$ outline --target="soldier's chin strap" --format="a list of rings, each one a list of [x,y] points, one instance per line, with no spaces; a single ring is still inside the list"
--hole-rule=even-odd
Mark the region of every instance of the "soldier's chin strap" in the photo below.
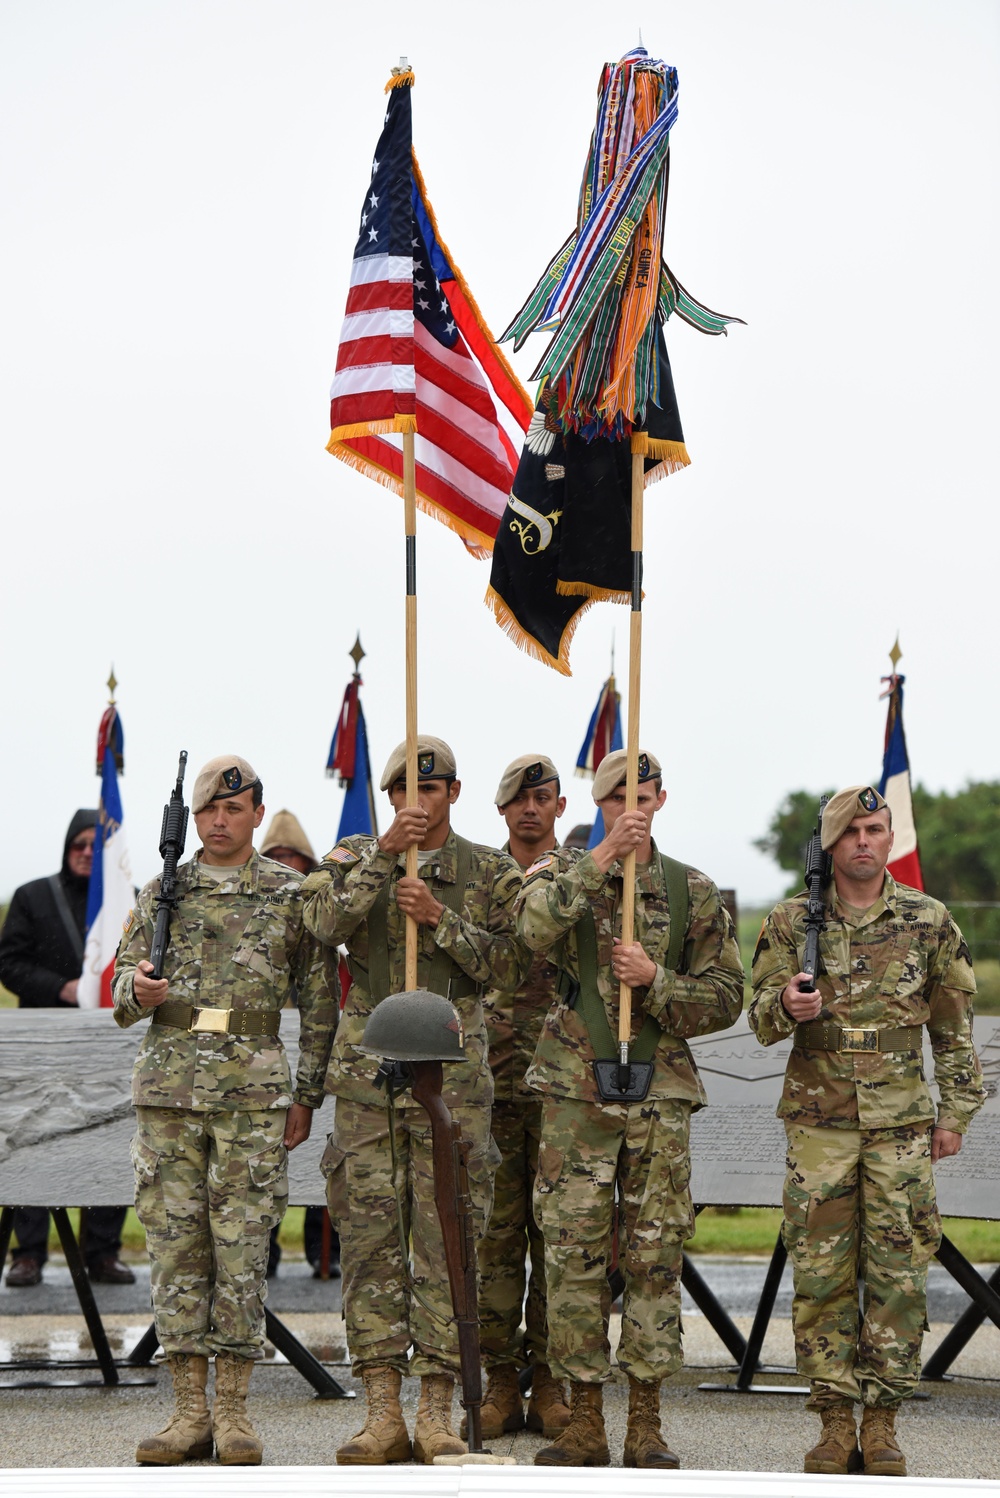
[[[409,1292],[424,1308],[435,1321],[450,1326],[456,1325],[455,1316],[441,1316],[440,1311],[427,1300],[415,1285],[410,1267],[410,1256],[403,1201],[398,1175],[398,1160],[395,1131],[396,1125],[395,1096],[411,1086],[412,1078],[408,1062],[384,1058],[373,1080],[377,1089],[385,1088],[387,1101],[391,1165],[391,1182],[395,1201],[397,1229],[402,1261],[404,1282]]]

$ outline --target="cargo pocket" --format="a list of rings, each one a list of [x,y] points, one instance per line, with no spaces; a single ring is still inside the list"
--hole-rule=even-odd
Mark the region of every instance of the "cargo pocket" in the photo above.
[[[933,1178],[928,1167],[928,1177],[914,1180],[910,1187],[911,1264],[916,1267],[923,1267],[933,1258],[941,1243],[942,1225],[936,1199],[936,1193]]]
[[[558,1201],[552,1201],[563,1174],[564,1152],[543,1140],[539,1147],[538,1166],[533,1189],[533,1204],[535,1219],[544,1232],[546,1211],[558,1210]]]
[[[131,1140],[130,1153],[135,1178],[134,1205],[141,1224],[147,1231],[162,1226],[165,1221],[165,1210],[161,1183],[159,1177],[160,1154],[137,1136]]]
[[[329,1138],[320,1163],[320,1171],[326,1182],[327,1207],[332,1224],[343,1237],[345,1232],[348,1216],[346,1152],[334,1143],[334,1138],[332,1134]]]
[[[662,1242],[682,1242],[693,1236],[695,1229],[694,1211],[690,1193],[691,1163],[689,1156],[686,1152],[669,1162],[670,1197],[662,1202],[661,1233]]]
[[[246,1218],[248,1227],[260,1227],[269,1233],[281,1221],[287,1206],[288,1191],[287,1182],[287,1150],[282,1143],[270,1146],[257,1154],[247,1158],[247,1195]]]

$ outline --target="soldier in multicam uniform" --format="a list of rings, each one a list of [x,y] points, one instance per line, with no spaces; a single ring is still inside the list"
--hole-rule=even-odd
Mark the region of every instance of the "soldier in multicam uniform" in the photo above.
[[[794,1035],[779,1109],[788,1138],[783,1231],[794,1274],[793,1318],[798,1371],[810,1379],[809,1407],[821,1414],[822,1436],[805,1458],[805,1471],[836,1474],[858,1469],[877,1475],[905,1475],[907,1465],[895,1439],[895,1412],[917,1383],[926,1309],[926,1273],[941,1236],[932,1169],[938,1159],[955,1153],[985,1094],[971,1030],[975,984],[968,947],[943,904],[895,881],[885,870],[893,840],[889,808],[875,789],[857,784],[840,792],[825,807],[820,838],[833,863],[815,992],[804,966],[806,895],[780,903],[763,924],[754,959],[750,1025],[765,1046]],[[922,1063],[922,1026],[930,1033],[940,1100],[936,1122]],[[858,1273],[865,1281],[864,1319],[859,1328]],[[863,1403],[859,1456],[853,1402]]]
[[[488,987],[516,987],[527,971],[531,956],[516,938],[513,907],[522,879],[516,863],[495,849],[467,842],[452,831],[449,814],[461,791],[452,750],[439,738],[421,737],[418,745],[419,805],[406,806],[404,744],[391,754],[381,781],[396,814],[382,837],[359,835],[342,839],[305,884],[307,926],[326,944],[346,943],[352,977],[325,1086],[337,1097],[333,1134],[323,1160],[331,1217],[339,1228],[349,1349],[367,1397],[366,1426],[336,1452],[340,1464],[380,1464],[410,1459],[411,1445],[399,1402],[402,1374],[420,1375],[421,1389],[412,1452],[421,1462],[467,1450],[450,1425],[454,1382],[460,1363],[433,1189],[430,1122],[423,1110],[406,1093],[397,1101],[395,1139],[390,1139],[386,1099],[374,1086],[378,1062],[359,1052],[367,1019],[382,999],[405,988],[405,916],[418,923],[418,986],[446,995],[462,1017],[466,1059],[446,1067],[444,1099],[470,1145],[469,1180],[480,1234],[489,1218],[498,1154],[489,1134],[492,1091],[480,993]],[[395,1148],[404,1217],[412,1241],[412,1297],[399,1236],[391,1145]],[[417,843],[420,877],[405,876],[405,849]]]
[[[652,817],[665,801],[659,763],[651,753],[639,755],[638,810],[625,811],[626,755],[618,750],[603,759],[592,792],[602,813],[607,835],[595,848],[574,860],[562,850],[545,854],[528,869],[519,903],[518,929],[533,950],[548,953],[580,989],[548,1012],[526,1083],[543,1094],[542,1136],[533,1206],[544,1236],[549,1322],[548,1356],[554,1372],[571,1382],[571,1420],[562,1436],[535,1456],[537,1465],[608,1465],[610,1458],[602,1412],[603,1383],[610,1375],[608,1271],[617,1183],[625,1242],[622,1335],[616,1358],[630,1380],[625,1465],[663,1469],[679,1465],[661,1436],[660,1382],[681,1367],[680,1280],[683,1241],[693,1233],[689,1140],[690,1113],[707,1101],[686,1040],[731,1026],[743,1005],[743,974],[732,922],[715,885],[703,873],[663,860],[651,836]],[[625,1104],[601,1100],[592,1067],[597,1054],[584,1013],[589,993],[608,1026],[617,1034],[619,982],[633,988],[633,1039],[643,1026],[651,1042],[652,1076],[644,1101]],[[634,943],[621,942],[622,864],[629,850],[636,854]],[[670,941],[671,913],[687,904],[683,938]],[[590,931],[596,939],[596,957],[586,957]]]
[[[518,1380],[518,1367],[531,1366],[532,1379],[526,1426],[551,1438],[558,1436],[570,1420],[564,1389],[548,1368],[544,1243],[532,1210],[532,1190],[537,1169],[542,1100],[523,1084],[545,1016],[553,1001],[558,970],[543,953],[536,956],[525,983],[514,992],[490,991],[484,1001],[494,1093],[491,1131],[502,1158],[495,1180],[493,1213],[479,1249],[480,1282],[479,1303],[481,1348],[488,1376],[481,1416],[484,1440],[521,1429],[526,1425]],[[503,773],[494,801],[510,832],[505,848],[523,869],[557,846],[555,822],[565,809],[557,768],[548,757],[528,753],[514,760]],[[522,1347],[519,1335],[523,1307],[525,1328]],[[530,1277],[526,1276],[526,1249],[530,1254]]]
[[[251,839],[264,814],[261,782],[250,765],[239,756],[221,756],[206,763],[195,783],[192,806],[202,850],[177,870],[178,903],[171,917],[164,978],[156,981],[150,961],[159,880],[146,885],[128,919],[116,963],[113,1015],[120,1026],[152,1020],[136,1057],[132,1090],[138,1125],[133,1147],[137,1213],[146,1233],[156,1329],[172,1375],[177,1409],[164,1430],[140,1443],[136,1456],[141,1464],[171,1465],[212,1455],[213,1437],[220,1462],[228,1464],[260,1464],[263,1448],[247,1417],[245,1399],[253,1362],[263,1356],[268,1236],[287,1204],[287,1152],[309,1136],[313,1110],[323,1102],[323,1082],[336,1026],[338,985],[334,955],[313,940],[303,924],[302,875],[256,854]],[[299,1066],[294,1090],[279,1032],[281,1006],[294,982],[301,1015]],[[210,1416],[206,1399],[208,1357],[215,1354],[216,1399]]]

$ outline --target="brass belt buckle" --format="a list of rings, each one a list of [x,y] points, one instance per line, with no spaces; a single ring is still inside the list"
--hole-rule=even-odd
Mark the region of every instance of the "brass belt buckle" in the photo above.
[[[228,1033],[229,1011],[224,1009],[197,1008],[189,1029],[196,1033]]]
[[[842,1052],[877,1052],[879,1048],[878,1043],[878,1031],[874,1029],[854,1028],[844,1027],[842,1031],[840,1048]]]

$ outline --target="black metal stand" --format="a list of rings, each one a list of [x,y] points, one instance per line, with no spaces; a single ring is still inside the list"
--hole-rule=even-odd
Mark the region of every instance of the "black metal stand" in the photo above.
[[[753,1380],[755,1371],[762,1371],[759,1358],[786,1262],[787,1253],[779,1231],[749,1336],[746,1343],[735,1384],[702,1383],[698,1387],[703,1391],[766,1394],[808,1394],[808,1387],[781,1385],[754,1385]],[[775,1369],[781,1372],[793,1370]]]
[[[923,1368],[922,1379],[931,1381],[943,1379],[952,1363],[986,1319],[990,1319],[1000,1327],[1000,1265],[995,1270],[988,1282],[982,1277],[947,1237],[943,1236],[936,1258],[970,1297],[972,1303],[963,1313]]]
[[[684,1255],[682,1261],[681,1282],[737,1363],[742,1363],[747,1353],[747,1342],[718,1300],[689,1257]]]
[[[118,1371],[119,1366],[129,1365],[116,1363],[110,1348],[76,1236],[65,1207],[49,1208],[53,1216],[83,1316],[94,1348],[96,1361],[101,1373],[101,1380],[76,1378],[19,1380],[15,1383],[0,1385],[4,1388],[111,1387],[123,1386]],[[94,1368],[94,1360],[50,1360],[36,1359],[0,1363],[0,1371],[29,1372],[61,1371]],[[5,1206],[0,1212],[0,1270],[5,1262],[13,1227],[13,1209]],[[132,1378],[127,1381],[128,1386],[155,1384],[154,1378]]]
[[[347,1391],[276,1316],[265,1307],[265,1324],[266,1334],[272,1343],[312,1386],[320,1399],[352,1399],[356,1397],[353,1391]],[[129,1364],[149,1363],[160,1343],[154,1325],[145,1332],[127,1360]]]

